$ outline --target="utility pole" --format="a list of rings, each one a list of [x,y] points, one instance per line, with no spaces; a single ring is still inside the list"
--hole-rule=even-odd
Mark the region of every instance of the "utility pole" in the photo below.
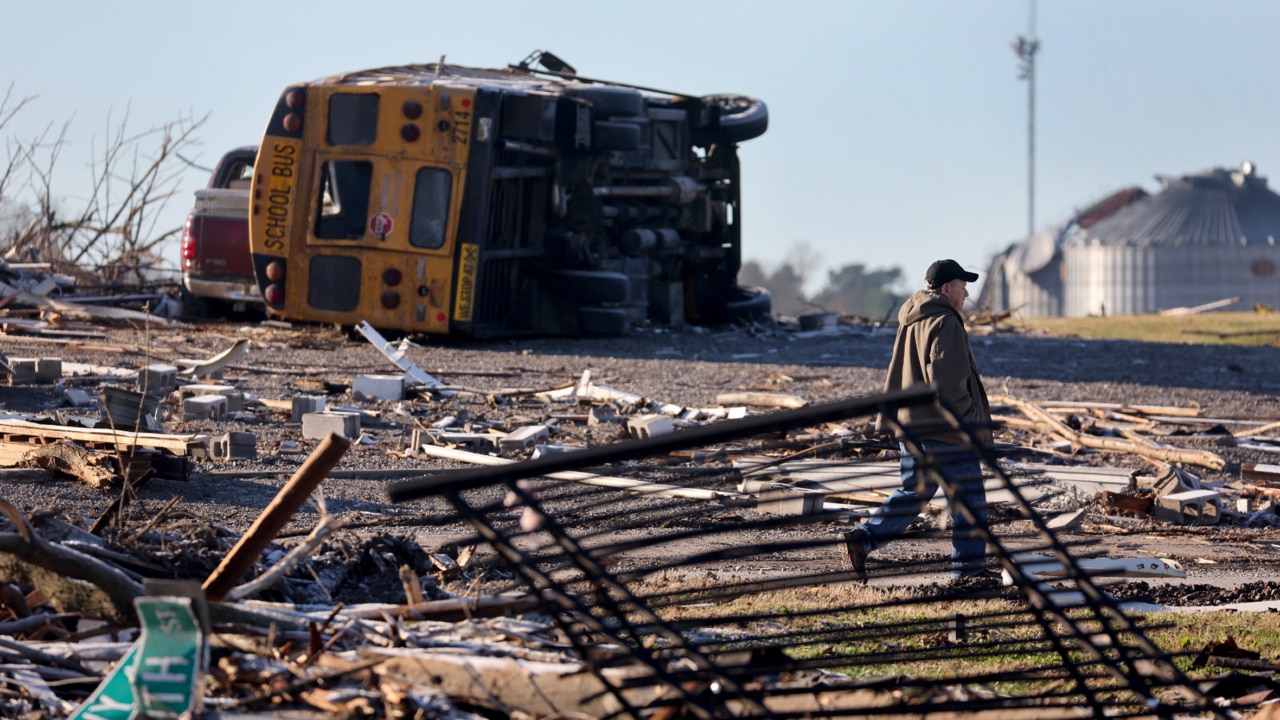
[[[1036,36],[1036,0],[1030,0],[1030,17],[1029,32],[1027,36],[1020,36],[1012,43],[1012,47],[1019,60],[1019,79],[1028,82],[1028,218],[1027,239],[1031,238],[1035,231],[1034,205],[1035,201],[1035,60],[1040,44]]]

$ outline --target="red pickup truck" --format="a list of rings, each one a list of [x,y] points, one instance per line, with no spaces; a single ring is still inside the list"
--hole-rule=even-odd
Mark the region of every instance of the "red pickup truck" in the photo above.
[[[249,189],[257,150],[256,146],[245,146],[227,152],[217,165],[207,187],[196,191],[194,206],[185,224],[181,246],[183,316],[192,319],[216,317],[249,312],[264,313],[265,305],[254,278],[248,236]]]

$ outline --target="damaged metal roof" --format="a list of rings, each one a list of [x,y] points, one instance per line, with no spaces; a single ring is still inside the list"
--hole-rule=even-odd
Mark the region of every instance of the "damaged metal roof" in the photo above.
[[[1128,205],[1111,217],[1095,225],[1072,243],[1088,245],[1146,247],[1272,245],[1280,234],[1280,196],[1269,189],[1266,179],[1258,174],[1252,163],[1244,162],[1239,169],[1231,170],[1221,168],[1175,178],[1160,178],[1163,187],[1161,192]]]

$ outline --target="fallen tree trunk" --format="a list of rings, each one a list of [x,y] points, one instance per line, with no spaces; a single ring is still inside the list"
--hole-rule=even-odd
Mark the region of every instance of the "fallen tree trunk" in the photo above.
[[[97,559],[70,549],[49,543],[32,528],[24,515],[7,501],[0,498],[0,511],[15,528],[16,532],[0,533],[0,575],[6,581],[33,586],[47,597],[59,612],[69,612],[122,625],[136,625],[136,612],[132,600],[142,594],[143,588],[121,571]]]

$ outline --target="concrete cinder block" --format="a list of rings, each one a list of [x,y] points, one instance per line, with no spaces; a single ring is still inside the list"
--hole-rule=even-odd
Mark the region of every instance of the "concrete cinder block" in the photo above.
[[[127,388],[109,386],[103,388],[101,397],[103,409],[107,419],[112,426],[120,428],[135,428],[141,422],[143,426],[147,425],[146,417],[153,416],[157,413],[159,406],[159,398],[147,396]]]
[[[674,432],[674,424],[669,416],[657,414],[646,414],[628,420],[627,425],[629,434],[636,438],[646,438]]]
[[[545,425],[532,425],[520,427],[499,439],[499,449],[504,452],[513,451],[523,451],[531,449],[540,442],[548,442],[550,438],[549,428]]]
[[[353,378],[352,387],[352,395],[357,400],[392,400],[396,401],[404,399],[405,383],[405,375],[358,375]]]
[[[492,452],[498,450],[499,436],[486,433],[456,432],[445,432],[432,432],[437,443],[442,444],[466,446],[474,452]]]
[[[302,436],[307,439],[323,439],[331,433],[341,435],[349,439],[354,439],[360,436],[360,416],[355,413],[325,411],[304,414],[302,418]]]
[[[323,412],[326,408],[326,400],[324,396],[302,395],[291,398],[291,422],[301,422],[305,414]]]
[[[86,390],[75,388],[68,388],[64,390],[64,405],[70,405],[74,407],[85,407],[93,403],[92,397]]]
[[[1217,524],[1220,518],[1219,504],[1220,493],[1213,490],[1193,490],[1160,496],[1153,508],[1153,515],[1160,520],[1176,524],[1185,524],[1212,525]]]
[[[211,455],[214,460],[221,460],[256,459],[257,455],[256,450],[257,437],[254,433],[242,432],[230,432],[212,438],[210,443]]]
[[[606,406],[592,405],[588,412],[588,426],[596,426],[602,423],[620,423],[622,418],[613,412],[612,408]]]
[[[758,512],[780,515],[809,515],[821,513],[825,495],[822,491],[809,490],[792,486],[774,484],[762,487],[758,495],[757,508]]]
[[[542,444],[536,444],[532,453],[529,459],[536,459],[543,457],[585,450],[585,446],[572,445],[568,446],[559,444],[552,445]]]
[[[226,416],[228,409],[228,401],[226,397],[221,395],[198,395],[182,399],[182,405],[184,420],[197,420],[202,419],[219,420]]]
[[[172,392],[176,389],[177,369],[174,365],[155,364],[144,367],[137,375],[137,386],[139,390],[151,395],[162,395]]]
[[[1194,476],[1185,476],[1176,469],[1172,468],[1168,473],[1156,479],[1152,486],[1156,496],[1161,496],[1201,489]]]
[[[62,358],[51,358],[38,358],[35,367],[37,380],[41,382],[56,382],[62,378]]]
[[[186,398],[205,395],[219,395],[227,398],[227,412],[236,412],[244,409],[244,394],[235,387],[227,385],[201,384],[192,384],[178,388],[176,392],[180,400],[185,401]]]
[[[11,384],[23,384],[36,382],[38,378],[37,367],[38,362],[36,358],[10,358],[8,362],[13,374],[10,380]]]
[[[414,427],[412,430],[406,447],[404,448],[408,455],[417,456],[420,454],[422,446],[428,442],[430,438],[428,433],[423,429]]]

